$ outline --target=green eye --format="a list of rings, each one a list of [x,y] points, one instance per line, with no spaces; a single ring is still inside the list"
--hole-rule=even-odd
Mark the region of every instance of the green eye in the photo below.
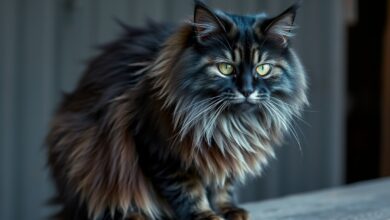
[[[218,66],[219,71],[224,75],[229,75],[233,73],[234,72],[234,68],[231,64],[227,63],[219,63]]]
[[[271,65],[269,64],[260,64],[262,65],[258,65],[256,68],[256,72],[262,77],[263,77],[269,74],[271,69]]]

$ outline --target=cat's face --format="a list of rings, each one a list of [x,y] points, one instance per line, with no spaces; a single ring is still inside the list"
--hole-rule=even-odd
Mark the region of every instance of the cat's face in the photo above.
[[[307,103],[305,73],[300,62],[295,53],[290,47],[290,40],[292,36],[293,22],[297,5],[291,7],[275,18],[269,18],[264,14],[249,16],[243,16],[233,15],[218,11],[213,11],[202,3],[197,2],[195,8],[195,15],[192,25],[185,25],[169,38],[152,71],[156,81],[155,87],[159,97],[164,98],[164,106],[170,106],[174,108],[173,115],[175,127],[179,130],[179,136],[181,140],[192,130],[194,146],[200,146],[204,139],[210,146],[214,140],[221,149],[226,148],[227,143],[235,143],[243,148],[258,145],[262,139],[262,146],[269,142],[277,142],[281,137],[282,132],[288,130],[293,117],[299,117],[302,109]],[[238,132],[248,136],[240,139],[230,135]],[[254,141],[251,145],[248,140]]]
[[[294,97],[300,95],[306,88],[305,77],[299,61],[289,47],[289,39],[292,35],[293,23],[296,7],[290,8],[275,18],[270,19],[263,14],[251,16],[243,16],[233,15],[218,11],[212,11],[200,3],[195,7],[194,26],[194,40],[192,46],[184,53],[180,62],[181,67],[184,71],[178,83],[185,93],[198,99],[216,103],[221,100],[226,109],[244,111],[255,110],[264,105],[271,105],[277,99],[286,103],[294,102]]]

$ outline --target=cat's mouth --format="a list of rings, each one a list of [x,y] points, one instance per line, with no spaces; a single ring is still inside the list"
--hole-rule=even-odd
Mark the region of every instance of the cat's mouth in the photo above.
[[[240,111],[251,111],[256,109],[259,108],[260,100],[256,99],[246,98],[242,98],[244,99],[236,100],[230,104],[232,104],[232,109]]]

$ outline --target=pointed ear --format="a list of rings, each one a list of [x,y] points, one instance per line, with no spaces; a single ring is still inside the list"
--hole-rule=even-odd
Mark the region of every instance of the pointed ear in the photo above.
[[[300,6],[301,4],[301,0],[290,7],[279,15],[265,22],[265,25],[263,29],[263,33],[264,33],[266,37],[276,41],[279,41],[283,46],[287,46],[289,38],[293,36],[294,36],[294,32],[293,32],[296,27],[294,25],[294,21],[296,14],[297,10]]]
[[[194,20],[194,30],[198,38],[198,40],[202,41],[208,38],[210,35],[215,34],[221,32],[226,32],[224,25],[218,15],[210,9],[201,1],[196,0],[198,1],[195,1]]]

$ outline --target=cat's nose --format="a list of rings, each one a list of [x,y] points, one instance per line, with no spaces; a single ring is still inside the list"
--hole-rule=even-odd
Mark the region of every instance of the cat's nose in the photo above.
[[[247,88],[243,88],[241,91],[241,92],[245,97],[249,97],[254,91],[252,87],[245,87]]]
[[[254,91],[253,81],[253,77],[251,72],[244,72],[244,74],[240,75],[240,77],[238,79],[238,85],[239,89],[243,96],[247,97],[246,98],[250,96]]]

